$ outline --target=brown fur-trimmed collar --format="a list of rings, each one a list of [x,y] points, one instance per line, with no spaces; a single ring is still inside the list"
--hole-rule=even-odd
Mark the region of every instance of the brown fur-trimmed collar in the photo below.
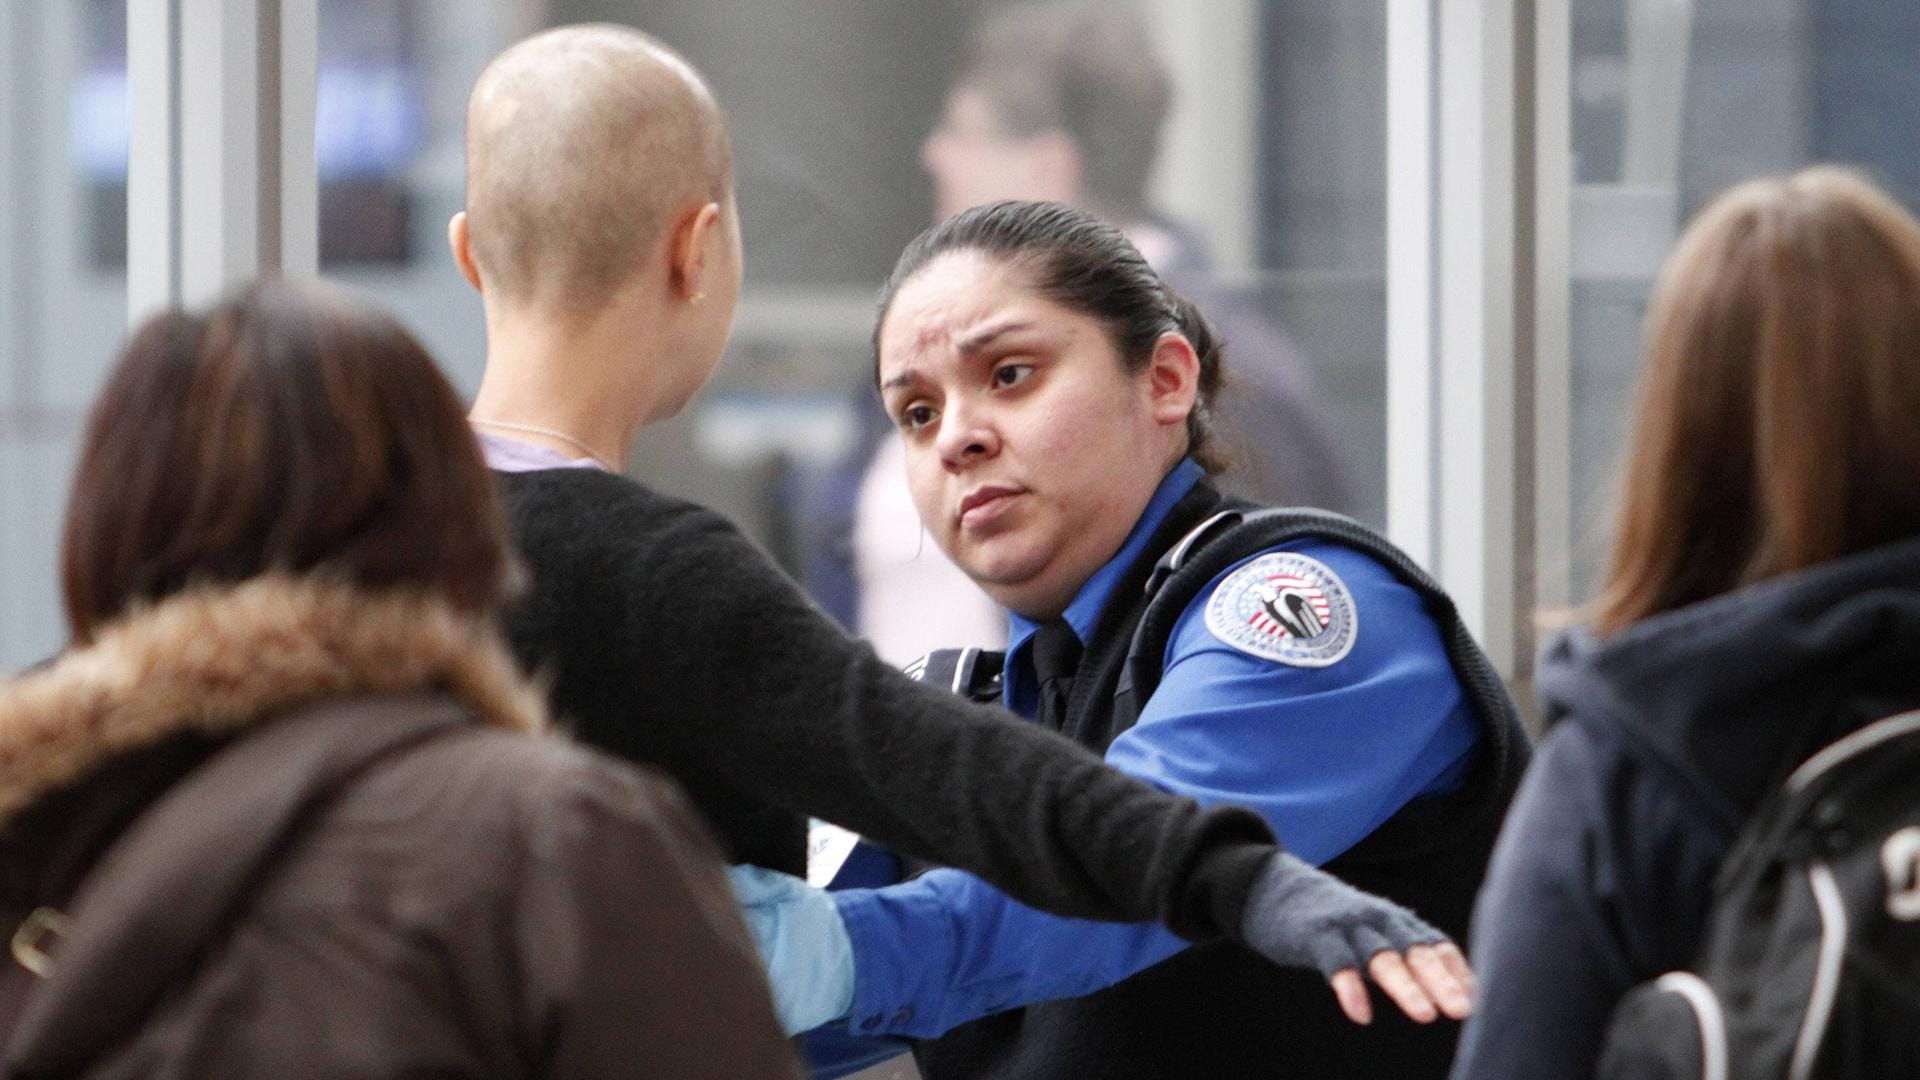
[[[0,825],[49,792],[81,779],[114,758],[186,732],[225,735],[295,705],[335,696],[441,689],[454,694],[486,724],[529,732],[545,728],[545,707],[539,692],[521,676],[495,630],[438,600],[407,591],[374,592],[325,581],[270,575],[234,586],[190,589],[114,621],[88,645],[0,686]]]

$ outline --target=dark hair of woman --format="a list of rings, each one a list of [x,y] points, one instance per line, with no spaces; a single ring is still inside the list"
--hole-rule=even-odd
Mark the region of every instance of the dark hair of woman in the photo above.
[[[955,215],[926,230],[906,247],[883,289],[874,343],[877,364],[879,330],[899,288],[935,258],[952,252],[975,251],[1025,270],[1037,291],[1060,306],[1095,319],[1104,326],[1128,373],[1144,370],[1161,335],[1178,332],[1191,344],[1200,362],[1198,399],[1187,421],[1188,453],[1210,473],[1221,473],[1232,463],[1212,436],[1212,403],[1223,382],[1224,346],[1200,311],[1161,279],[1120,229],[1086,212],[1059,203],[1007,200],[976,207]]]
[[[1740,186],[1713,203],[1689,228],[1661,274],[1647,320],[1637,422],[1624,470],[1624,489],[1611,569],[1595,607],[1595,629],[1602,634],[1742,586],[1920,534],[1920,222],[1872,184],[1841,169],[1822,167]]]
[[[392,319],[332,289],[272,281],[244,288],[200,316],[170,310],[137,329],[108,379],[85,431],[62,547],[62,576],[69,627],[77,644],[132,606],[159,600],[193,583],[236,583],[268,572],[321,573],[367,589],[410,588],[436,594],[463,611],[486,612],[503,598],[510,558],[496,495],[453,388],[418,343]]]

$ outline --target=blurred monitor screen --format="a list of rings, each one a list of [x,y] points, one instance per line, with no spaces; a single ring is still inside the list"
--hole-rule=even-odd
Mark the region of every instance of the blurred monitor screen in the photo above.
[[[317,79],[315,148],[318,177],[320,259],[323,266],[350,264],[403,264],[409,261],[412,203],[407,172],[427,141],[426,116],[414,14],[415,0],[321,0],[320,55]],[[71,103],[71,146],[85,191],[88,253],[91,263],[102,270],[123,267],[126,260],[127,153],[129,130],[125,0],[92,0],[96,15],[89,20],[85,68],[74,84]]]

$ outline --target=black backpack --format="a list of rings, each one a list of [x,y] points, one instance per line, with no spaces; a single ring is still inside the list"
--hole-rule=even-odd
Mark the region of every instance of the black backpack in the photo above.
[[[1836,1080],[1840,1078],[1920,1077],[1920,710],[1880,720],[1822,749],[1797,768],[1743,828],[1716,880],[1704,947],[1694,971],[1673,972],[1633,989],[1616,1008],[1607,1032],[1598,1075],[1604,1080]]]

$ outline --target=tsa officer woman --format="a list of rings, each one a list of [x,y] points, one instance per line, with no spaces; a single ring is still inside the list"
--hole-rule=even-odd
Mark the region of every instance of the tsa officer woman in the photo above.
[[[879,390],[905,444],[909,485],[925,525],[954,562],[1012,614],[1001,694],[1009,708],[1092,747],[1119,769],[1206,803],[1230,801],[1261,811],[1292,852],[1460,934],[1527,749],[1507,697],[1444,595],[1398,551],[1353,521],[1315,512],[1264,513],[1215,490],[1208,418],[1223,381],[1221,349],[1201,315],[1166,287],[1119,230],[1061,204],[1002,201],[939,223],[907,247],[887,287],[875,336]],[[1350,1025],[1310,972],[1274,970],[1234,944],[1186,945],[1155,927],[1091,923],[1039,914],[959,871],[939,868],[893,888],[835,893],[857,969],[849,1021],[855,1031],[939,1037],[916,1048],[929,1080],[980,1077],[1444,1076],[1456,1025],[1419,1025],[1393,1012],[1369,1030]],[[1415,950],[1414,968],[1458,960]]]

